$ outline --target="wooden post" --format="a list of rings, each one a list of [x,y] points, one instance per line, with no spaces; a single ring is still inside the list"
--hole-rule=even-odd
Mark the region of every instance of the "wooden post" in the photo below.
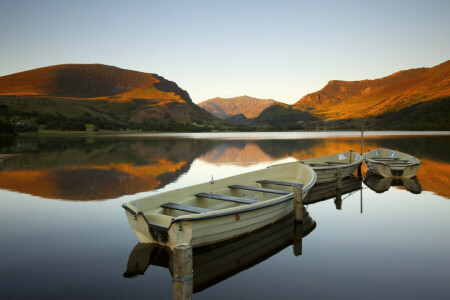
[[[364,121],[362,121],[361,130],[361,153],[360,153],[362,157],[363,153],[363,135]]]
[[[295,222],[302,222],[303,220],[303,209],[302,190],[302,186],[296,185],[294,186],[293,187],[294,213]]]
[[[293,251],[295,256],[303,255],[302,254],[302,239],[303,235],[302,228],[302,224],[300,223],[294,223],[294,232]]]
[[[192,299],[193,289],[193,261],[192,248],[187,245],[178,245],[174,248],[173,257],[173,271],[174,299]]]

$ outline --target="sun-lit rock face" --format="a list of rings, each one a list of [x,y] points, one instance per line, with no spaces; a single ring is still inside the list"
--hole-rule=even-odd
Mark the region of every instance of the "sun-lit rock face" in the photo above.
[[[239,96],[241,97],[227,98],[219,98],[219,97],[207,100],[198,104],[198,105],[218,118],[225,119],[235,115],[242,114],[248,119],[255,118],[260,115],[261,112],[268,107],[277,102],[271,99],[260,99],[247,96]]]
[[[377,116],[392,111],[396,111],[409,106],[422,102],[443,98],[450,97],[450,60],[441,64],[431,68],[422,68],[400,71],[386,77],[373,80],[351,81],[343,81],[335,80],[331,81],[321,90],[307,95],[301,98],[294,106],[307,110],[315,115],[327,120],[343,119],[348,118],[358,118],[370,116]]]

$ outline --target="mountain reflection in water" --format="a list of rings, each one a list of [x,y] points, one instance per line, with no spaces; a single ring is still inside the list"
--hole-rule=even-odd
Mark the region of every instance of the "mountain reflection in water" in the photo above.
[[[163,188],[168,184],[177,181],[180,176],[189,172],[193,163],[198,160],[211,165],[211,168],[223,168],[228,165],[247,167],[260,163],[272,164],[281,159],[303,159],[352,150],[360,152],[360,138],[343,137],[276,140],[263,139],[256,140],[165,138],[113,137],[60,137],[56,138],[36,137],[19,137],[14,139],[0,139],[0,153],[8,155],[0,158],[0,189],[4,189],[46,198],[68,200],[103,200]],[[365,137],[364,151],[381,147],[392,148],[418,157],[422,162],[417,176],[424,191],[430,191],[445,197],[450,198],[450,162],[445,154],[450,146],[448,137],[430,136],[389,136],[385,137]],[[363,164],[363,173],[367,172]]]

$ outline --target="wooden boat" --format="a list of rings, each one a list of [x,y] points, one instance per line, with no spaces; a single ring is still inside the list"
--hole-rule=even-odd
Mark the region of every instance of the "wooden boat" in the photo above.
[[[162,193],[140,199],[123,204],[130,225],[141,243],[155,243],[172,248],[179,244],[185,244],[195,247],[220,242],[258,229],[274,222],[282,218],[293,211],[293,186],[302,186],[302,197],[305,198],[308,192],[316,182],[316,174],[309,166],[300,164],[296,164],[268,168]]]
[[[344,178],[350,175],[361,165],[362,161],[362,156],[354,151],[349,151],[349,152],[333,154],[310,159],[302,160],[303,163],[308,165],[313,168],[317,175],[317,183],[330,182],[336,180],[338,170],[340,170],[342,178]]]
[[[303,201],[304,204],[312,204],[333,198],[337,198],[338,192],[336,182],[329,182],[316,184],[314,186],[309,192],[307,196]],[[345,196],[345,195],[361,189],[362,187],[362,180],[351,175],[342,179],[342,186],[339,192],[341,197]]]
[[[364,156],[364,160],[366,165],[370,172],[374,174],[378,174],[384,177],[397,177],[410,178],[416,176],[418,170],[421,163],[419,159],[404,153],[389,149],[381,148],[367,152]]]
[[[254,232],[223,242],[203,247],[193,248],[193,292],[197,293],[248,269],[278,253],[289,246],[299,247],[296,255],[301,252],[302,240],[315,229],[316,223],[304,208],[303,213],[303,223],[295,225],[292,213],[271,225],[260,229]],[[137,244],[130,253],[126,269],[123,276],[127,278],[133,278],[144,274],[150,266],[167,267],[173,277],[174,266],[173,251],[169,248],[154,244]]]
[[[391,186],[404,187],[408,191],[415,194],[421,194],[422,188],[417,178],[418,177],[404,178],[384,177],[380,175],[376,174],[370,174],[365,177],[364,181],[365,185],[374,191],[378,193],[383,193],[387,191]]]

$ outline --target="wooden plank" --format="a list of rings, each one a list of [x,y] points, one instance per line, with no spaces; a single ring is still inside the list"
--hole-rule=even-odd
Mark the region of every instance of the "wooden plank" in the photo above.
[[[230,185],[232,186],[228,186],[228,188],[239,189],[254,191],[261,192],[277,194],[284,195],[292,193],[288,191],[279,190],[264,188],[260,188],[251,186],[235,185]]]
[[[213,210],[197,207],[186,205],[175,203],[170,202],[168,203],[162,204],[161,207],[166,208],[172,209],[189,212],[196,213],[204,213],[213,211]]]
[[[270,184],[284,186],[292,186],[303,187],[303,184],[294,183],[284,182],[268,180],[258,180],[257,183],[266,184]]]
[[[210,193],[201,193],[194,195],[197,197],[201,197],[219,200],[228,201],[245,204],[250,204],[257,203],[258,201],[250,199],[235,197],[223,195],[216,194]]]

